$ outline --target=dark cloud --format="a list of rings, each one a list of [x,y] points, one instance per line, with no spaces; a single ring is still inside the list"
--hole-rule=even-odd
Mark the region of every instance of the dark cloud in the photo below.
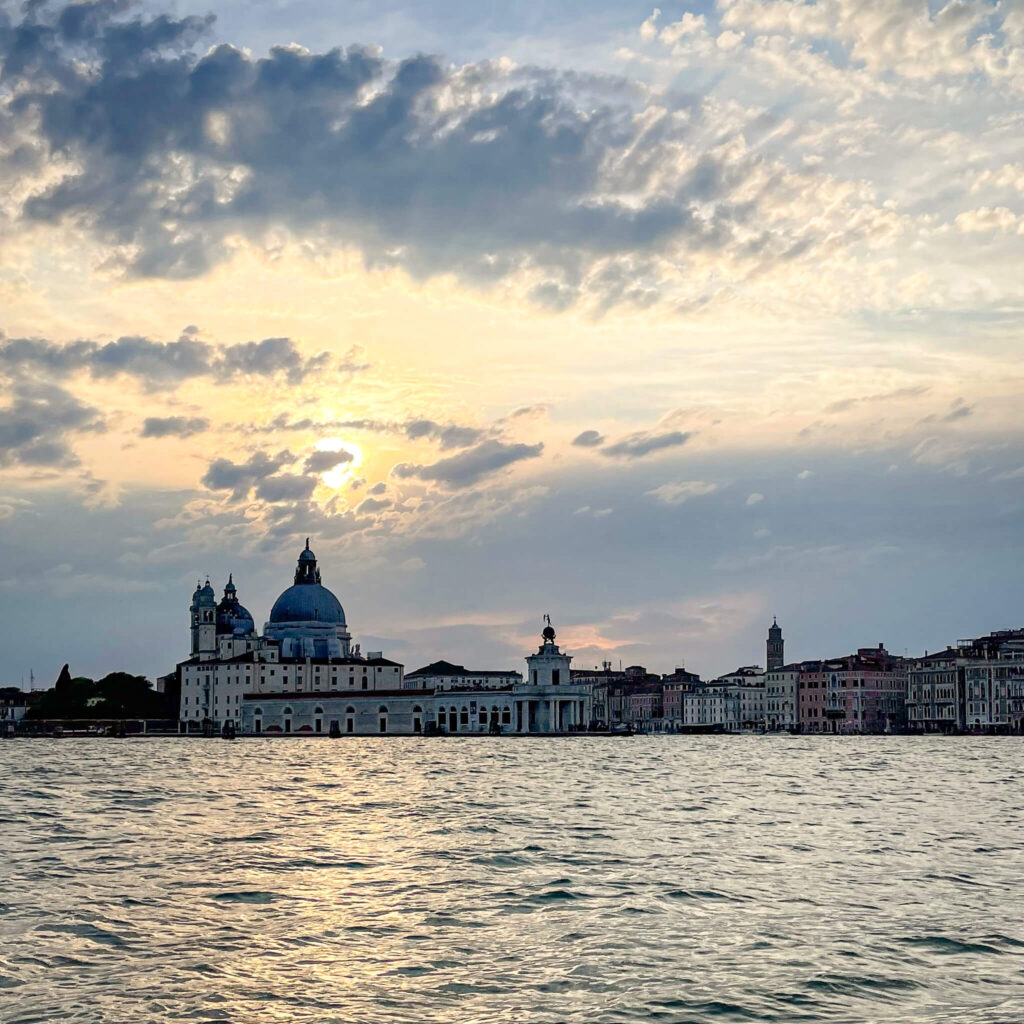
[[[256,426],[250,425],[240,425],[235,428],[248,434],[267,434],[282,431],[313,431],[320,432],[357,431],[382,434],[386,433],[402,435],[411,440],[427,440],[437,443],[442,450],[466,448],[493,434],[493,430],[453,424],[444,424],[428,419],[417,419],[401,422],[366,419],[317,420],[308,417],[293,419],[287,414],[279,414],[267,423]]]
[[[144,421],[141,436],[151,438],[161,438],[171,436],[186,438],[207,431],[210,425],[209,420],[201,417],[192,417],[170,416],[168,417],[147,417]]]
[[[247,497],[252,488],[265,479],[273,475],[284,466],[292,464],[295,460],[291,453],[285,451],[269,457],[265,452],[257,452],[244,463],[235,463],[226,458],[219,458],[210,463],[201,481],[203,485],[212,490],[230,490],[234,500],[241,500]]]
[[[369,514],[386,509],[391,507],[393,503],[390,499],[383,499],[368,497],[362,500],[355,510],[357,515]]]
[[[685,444],[692,437],[692,432],[672,431],[659,434],[648,432],[637,432],[629,435],[617,442],[602,449],[601,454],[611,457],[620,457],[632,459],[640,458],[654,452]]]
[[[367,494],[372,495],[380,495],[386,493],[387,489],[387,485],[384,481],[380,481],[367,490]]]
[[[951,410],[942,417],[945,422],[951,422],[968,417],[972,414],[973,410],[972,406],[965,404],[964,399],[958,398],[952,404]]]
[[[316,477],[293,475],[276,475],[263,478],[256,487],[256,497],[271,503],[300,501],[309,498],[317,485]]]
[[[404,426],[404,434],[411,440],[426,438],[438,442],[442,450],[465,448],[475,444],[487,435],[487,431],[471,427],[439,424],[431,420],[421,419],[407,422]]]
[[[323,352],[309,359],[304,359],[293,341],[288,338],[268,338],[263,340],[230,345],[222,350],[218,368],[230,375],[236,374],[266,376],[283,373],[291,384],[300,383],[306,375],[324,369],[331,358],[328,352]]]
[[[154,341],[145,337],[127,336],[105,344],[87,340],[61,344],[39,338],[8,338],[0,335],[0,366],[10,372],[42,371],[59,377],[86,370],[95,378],[108,378],[123,374],[134,376],[150,386],[174,385],[188,379],[210,375],[218,383],[248,375],[269,377],[280,374],[293,384],[328,367],[331,356],[325,352],[306,358],[292,339],[276,338],[219,346],[196,340],[193,329],[172,342]]]
[[[435,481],[452,488],[458,488],[472,485],[485,476],[521,460],[539,457],[544,447],[542,443],[531,445],[521,443],[507,444],[493,439],[485,441],[471,449],[429,465],[399,464],[393,467],[392,474],[399,478],[416,478],[426,481]]]
[[[59,386],[31,381],[15,381],[9,405],[0,408],[0,467],[15,464],[39,467],[68,467],[78,463],[69,445],[66,436],[77,432],[103,430],[104,421],[98,410],[85,404]]]
[[[588,447],[596,447],[602,444],[606,438],[597,431],[592,429],[588,429],[583,431],[574,438],[572,442],[573,446]]]
[[[241,235],[260,242],[276,226],[360,246],[371,264],[400,263],[419,276],[447,272],[486,282],[527,267],[546,276],[532,291],[534,300],[556,310],[573,303],[590,266],[600,267],[591,284],[608,304],[621,299],[643,304],[658,292],[638,254],[725,246],[752,212],[728,196],[743,185],[757,157],[703,156],[691,170],[667,176],[695,114],[673,129],[670,117],[638,117],[644,89],[616,77],[509,67],[493,62],[454,68],[423,54],[394,63],[359,45],[318,54],[280,46],[261,59],[226,44],[201,54],[195,44],[209,19],[141,16],[128,21],[119,2],[68,6],[54,15],[41,7],[0,31],[0,56],[8,89],[1,111],[45,160],[59,152],[70,173],[32,194],[21,206],[22,216],[42,223],[72,219],[90,225],[123,254],[129,274],[173,278],[200,276],[229,255],[228,238]],[[744,250],[769,246],[774,236],[765,233]],[[338,369],[363,368],[352,357]]]
[[[304,465],[304,473],[316,474],[328,471],[339,465],[353,461],[354,457],[351,452],[344,450],[336,451],[315,451],[308,456]]]

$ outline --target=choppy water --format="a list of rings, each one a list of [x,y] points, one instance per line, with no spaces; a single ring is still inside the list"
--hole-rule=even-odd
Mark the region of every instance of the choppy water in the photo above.
[[[296,1022],[661,1022],[807,1021],[1017,1024],[1024,1019],[1024,744],[1014,739],[636,737],[551,739],[157,740],[14,740],[0,743],[0,1018],[7,1024],[41,1021],[124,1022],[182,1020]]]

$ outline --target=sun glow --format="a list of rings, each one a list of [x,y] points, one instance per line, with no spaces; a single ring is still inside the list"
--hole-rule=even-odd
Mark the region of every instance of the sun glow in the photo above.
[[[352,458],[322,473],[321,478],[324,485],[334,489],[340,489],[345,486],[354,474],[355,470],[361,466],[363,461],[363,454],[361,446],[353,442],[344,441],[339,438],[325,438],[317,442],[315,447],[318,451],[341,452],[347,452]]]

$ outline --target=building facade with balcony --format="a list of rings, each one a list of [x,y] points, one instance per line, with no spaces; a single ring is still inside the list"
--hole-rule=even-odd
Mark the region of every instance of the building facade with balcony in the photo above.
[[[957,648],[948,649],[911,660],[908,664],[908,678],[906,708],[908,729],[913,732],[940,733],[958,732],[965,727],[964,670]]]

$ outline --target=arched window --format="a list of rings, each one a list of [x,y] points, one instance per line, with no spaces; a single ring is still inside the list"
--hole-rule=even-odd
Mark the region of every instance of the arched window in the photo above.
[[[346,707],[346,714],[355,714],[355,709],[353,706],[350,706]]]
[[[388,707],[383,705],[379,707],[379,713],[384,714],[388,714]]]
[[[469,714],[467,706],[462,706],[460,713],[460,726],[468,726],[469,722]]]
[[[502,724],[511,724],[511,711],[509,706],[504,706],[502,709]]]
[[[263,713],[263,709],[260,707],[258,707],[254,709],[254,715],[261,716]]]
[[[287,715],[291,715],[293,712],[292,706],[288,706],[283,709],[283,714]]]
[[[413,713],[422,713],[422,709],[421,706],[417,705],[413,707]]]
[[[323,714],[324,710],[321,706],[317,706],[314,710],[315,715],[316,714]]]
[[[388,711],[387,706],[383,705],[379,707],[379,733],[387,733],[387,715]]]

